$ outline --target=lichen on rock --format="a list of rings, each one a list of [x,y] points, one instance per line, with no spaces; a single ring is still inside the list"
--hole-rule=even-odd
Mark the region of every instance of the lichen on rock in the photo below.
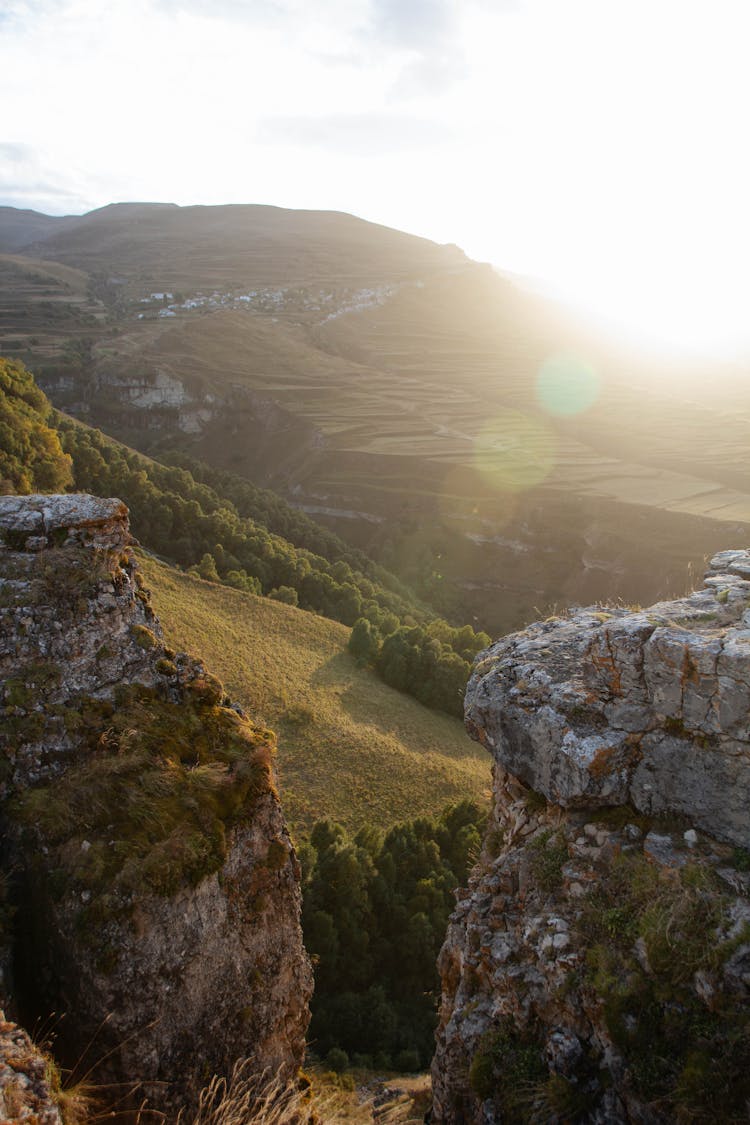
[[[4,1013],[0,1009],[0,1120],[4,1123],[16,1122],[31,1125],[64,1125],[59,1103],[59,1092],[55,1087],[49,1059],[34,1045],[26,1032],[17,1025],[5,1019]]]
[[[229,1073],[236,1059],[252,1055],[259,1066],[292,1075],[302,1062],[312,973],[301,943],[299,868],[282,816],[272,777],[273,736],[231,705],[219,681],[196,659],[167,649],[136,566],[124,504],[87,496],[0,497],[0,707],[0,776],[8,868],[14,871],[16,919],[11,931],[13,978],[4,984],[25,1010],[46,1017],[52,1010],[67,1012],[58,1043],[72,1057],[93,1035],[101,1080],[139,1084],[139,1097],[167,1111],[194,1101],[199,1088],[215,1073]]]
[[[592,608],[540,623],[498,642],[478,657],[466,697],[466,726],[494,757],[494,809],[479,864],[452,917],[440,960],[443,994],[433,1075],[435,1125],[488,1125],[493,1122],[715,1122],[745,1122],[750,1102],[750,840],[750,694],[750,552],[724,552],[713,560],[702,591],[643,610]]]
[[[659,603],[646,610],[588,609],[538,623],[499,641],[479,657],[465,695],[468,731],[485,744],[499,765],[562,807],[629,803],[644,813],[682,812],[715,837],[750,847],[750,583],[750,551],[720,553],[712,561],[703,588],[680,600]]]

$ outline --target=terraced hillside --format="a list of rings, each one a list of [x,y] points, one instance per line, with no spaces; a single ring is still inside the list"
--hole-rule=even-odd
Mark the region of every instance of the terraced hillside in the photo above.
[[[74,366],[77,357],[70,343],[84,335],[102,332],[105,314],[99,302],[91,295],[88,276],[83,272],[56,262],[36,261],[8,254],[0,254],[0,355],[32,350],[37,364],[46,364],[60,358],[66,366]]]
[[[180,208],[164,205],[117,205],[77,219],[55,220],[51,228],[24,212],[9,236],[17,262],[24,228],[30,238],[22,253],[56,259],[85,275],[96,321],[58,331],[59,348],[23,329],[22,307],[11,316],[5,342],[34,369],[55,403],[150,453],[175,448],[274,488],[403,576],[443,614],[497,632],[518,626],[547,607],[606,596],[642,602],[682,591],[707,554],[750,535],[750,482],[745,468],[750,401],[744,365],[691,364],[628,350],[457,251],[343,215],[256,207]],[[10,286],[0,273],[0,301]]]

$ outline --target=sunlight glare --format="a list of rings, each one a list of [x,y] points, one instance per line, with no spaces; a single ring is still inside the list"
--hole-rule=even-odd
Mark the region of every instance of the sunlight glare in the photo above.
[[[553,430],[540,419],[533,418],[518,411],[507,409],[497,414],[483,427],[476,439],[474,455],[476,467],[482,476],[497,492],[522,492],[540,485],[551,473],[555,463],[556,442]]]
[[[542,365],[537,376],[536,385],[536,396],[543,408],[554,415],[567,417],[583,413],[593,405],[599,395],[599,379],[592,365],[586,361],[572,354],[563,354],[551,355]]]
[[[598,0],[573,0],[563,5],[545,0],[528,0],[501,41],[488,22],[481,39],[488,69],[480,68],[483,103],[492,108],[478,128],[497,139],[496,147],[484,145],[476,171],[475,230],[464,242],[469,253],[493,262],[500,269],[547,282],[543,290],[594,314],[598,320],[636,340],[678,350],[731,351],[750,345],[750,225],[747,202],[750,191],[750,159],[743,141],[750,88],[750,70],[746,64],[750,9],[741,0],[718,0],[712,5],[674,0],[634,0],[626,6],[603,4]],[[494,222],[479,229],[494,203]]]

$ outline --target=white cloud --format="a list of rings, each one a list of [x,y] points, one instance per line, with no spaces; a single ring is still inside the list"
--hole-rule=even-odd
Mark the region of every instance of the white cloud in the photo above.
[[[31,146],[21,142],[0,142],[0,200],[3,204],[55,214],[81,213],[92,205],[84,180],[77,181],[74,175],[64,179],[56,168]]]
[[[674,262],[693,275],[736,274],[750,253],[750,228],[746,214],[750,172],[743,142],[750,81],[745,58],[750,16],[742,0],[506,0],[211,0],[0,0],[0,101],[6,145],[0,180],[1,199],[58,212],[123,199],[161,199],[179,202],[262,202],[346,210],[443,241],[456,241],[474,255],[522,272],[560,280],[582,295],[588,290],[628,303],[620,280],[653,304],[674,280]]]
[[[256,136],[260,142],[271,146],[290,145],[301,148],[314,148],[364,157],[380,157],[385,154],[431,148],[440,143],[451,142],[455,131],[444,122],[407,116],[395,113],[364,113],[360,114],[337,114],[321,117],[299,116],[274,116],[258,121]]]

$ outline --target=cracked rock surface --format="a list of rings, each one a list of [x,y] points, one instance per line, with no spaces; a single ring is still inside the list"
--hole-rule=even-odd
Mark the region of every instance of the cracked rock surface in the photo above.
[[[702,588],[684,598],[643,609],[592,607],[537,623],[496,643],[478,657],[466,694],[466,727],[493,755],[493,809],[479,862],[459,897],[439,960],[442,998],[433,1071],[433,1125],[508,1125],[513,1122],[666,1125],[675,1121],[745,1123],[750,1112],[750,624],[750,551],[725,551],[713,558]]]
[[[274,735],[252,724],[198,659],[166,649],[133,553],[125,505],[87,495],[0,497],[0,810],[3,820],[5,881],[0,881],[0,990],[7,1007],[46,1019],[52,1011],[64,1016],[56,1046],[68,1067],[87,1049],[95,1080],[175,1118],[180,1106],[195,1106],[199,1091],[215,1073],[229,1074],[236,1060],[252,1057],[261,1071],[292,1077],[302,1062],[313,978],[300,931],[300,871],[270,772]]]
[[[500,640],[478,658],[466,693],[466,721],[469,732],[487,747],[499,765],[556,804],[564,807],[630,804],[643,813],[684,812],[699,828],[746,848],[750,842],[750,551],[725,551],[712,558],[703,588],[679,600],[659,603],[647,609],[593,608],[538,623]]]

